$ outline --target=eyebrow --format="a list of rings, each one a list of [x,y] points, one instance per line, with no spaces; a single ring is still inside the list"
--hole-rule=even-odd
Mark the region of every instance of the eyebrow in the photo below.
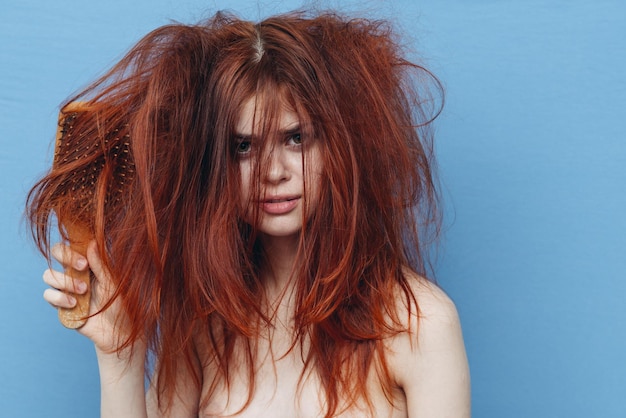
[[[294,134],[303,132],[304,130],[308,130],[308,125],[303,126],[299,122],[290,127],[278,131],[278,136],[283,137],[289,136]],[[240,142],[245,141],[251,141],[255,139],[255,135],[248,134],[244,134],[239,132],[235,132],[234,139]]]

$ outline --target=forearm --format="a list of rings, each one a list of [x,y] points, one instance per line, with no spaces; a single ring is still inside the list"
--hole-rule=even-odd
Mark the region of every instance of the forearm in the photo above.
[[[134,353],[123,353],[119,355],[115,353],[105,353],[96,349],[100,374],[101,392],[101,418],[147,418],[144,377],[145,373],[145,350],[135,347]]]

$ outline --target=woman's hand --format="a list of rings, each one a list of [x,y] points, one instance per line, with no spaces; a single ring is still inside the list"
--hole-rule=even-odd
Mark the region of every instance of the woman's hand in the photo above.
[[[84,325],[76,330],[94,342],[99,365],[101,388],[101,418],[142,418],[147,417],[144,388],[145,360],[146,350],[142,343],[134,344],[133,348],[119,353],[117,349],[127,336],[125,329],[125,319],[120,302],[116,300],[103,310],[104,306],[109,302],[115,290],[111,275],[104,267],[96,249],[95,242],[90,242],[85,256],[71,250],[69,246],[57,244],[51,250],[51,254],[66,269],[70,267],[81,272],[90,269],[93,274],[91,286],[91,296],[88,319]],[[64,292],[83,294],[87,289],[82,281],[56,270],[49,269],[44,272],[44,282],[52,287],[44,291],[44,299],[57,308],[73,308],[77,300]]]
[[[87,247],[86,256],[73,251],[66,245],[58,244],[52,247],[51,254],[65,269],[71,267],[78,271],[86,271],[91,270],[93,274],[91,286],[91,298],[89,310],[89,319],[78,331],[93,341],[97,349],[104,353],[112,353],[125,338],[122,311],[119,301],[115,301],[103,311],[101,310],[111,298],[114,292],[114,286],[109,273],[104,267],[97,253],[95,242],[91,242]],[[84,294],[87,290],[85,283],[63,272],[49,269],[44,272],[43,279],[51,288],[44,290],[44,299],[56,308],[72,308],[77,304],[76,299],[70,294]]]

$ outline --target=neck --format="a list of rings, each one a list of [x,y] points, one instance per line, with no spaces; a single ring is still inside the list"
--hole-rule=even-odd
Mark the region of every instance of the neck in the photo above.
[[[295,266],[295,262],[299,241],[299,236],[279,237],[263,235],[259,238],[264,249],[267,264],[263,268],[263,278],[267,292],[270,297],[278,297],[286,291]]]

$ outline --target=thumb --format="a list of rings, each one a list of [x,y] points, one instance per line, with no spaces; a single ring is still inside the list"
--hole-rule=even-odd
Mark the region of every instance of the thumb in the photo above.
[[[89,266],[92,271],[97,278],[105,274],[104,264],[101,258],[99,253],[97,244],[95,240],[89,242],[87,247],[86,256]]]
[[[110,300],[114,292],[114,285],[110,273],[100,255],[96,241],[91,241],[87,247],[86,257],[90,268],[93,274],[94,278],[92,285],[93,291],[92,297],[96,298],[97,306],[101,307]]]

